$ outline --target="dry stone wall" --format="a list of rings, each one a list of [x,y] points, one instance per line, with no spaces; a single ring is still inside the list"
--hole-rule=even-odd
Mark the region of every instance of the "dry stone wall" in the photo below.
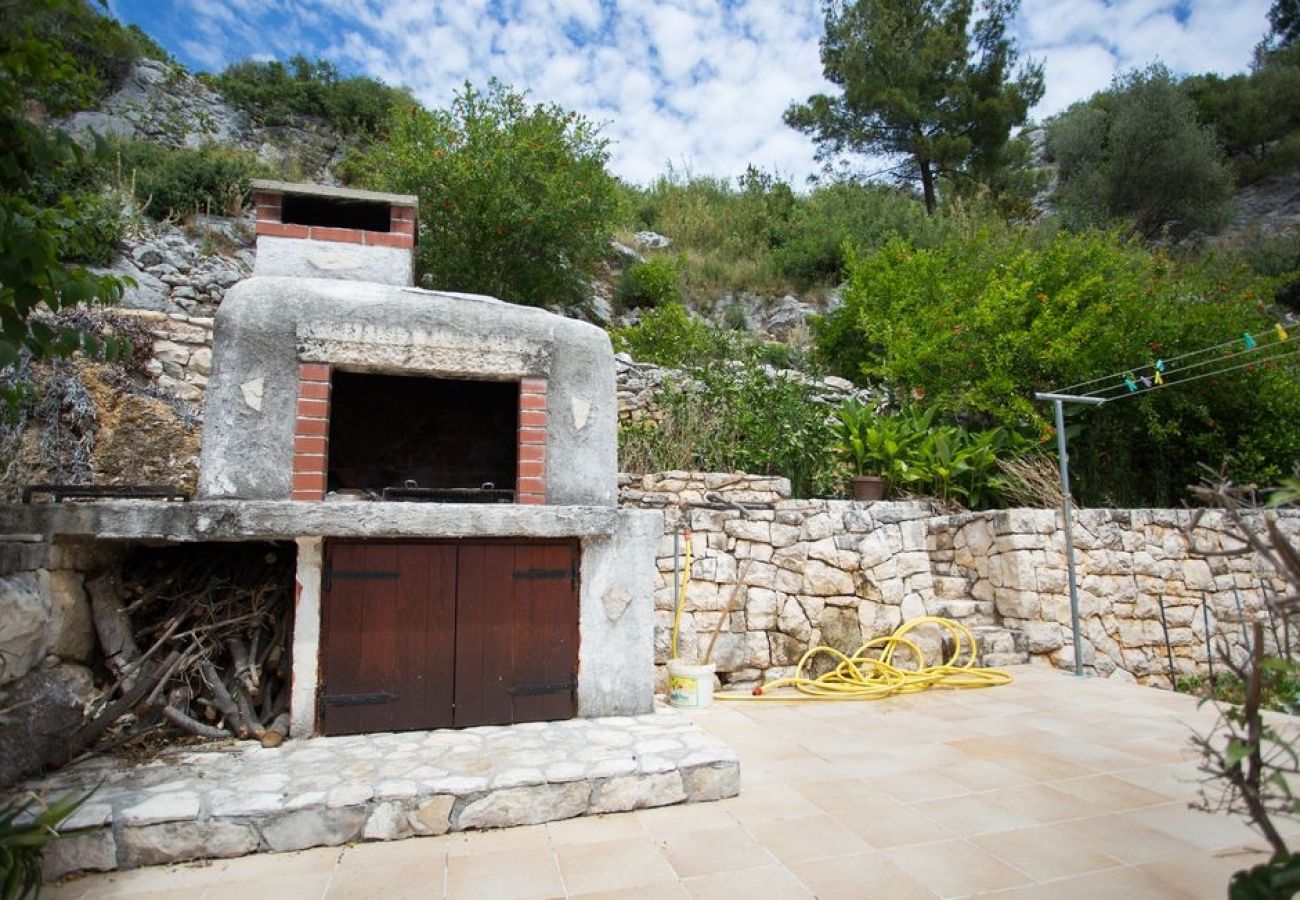
[[[824,643],[846,652],[915,618],[931,614],[956,619],[974,630],[986,665],[1032,662],[1071,669],[1074,658],[1063,539],[1057,510],[1018,510],[943,515],[927,504],[789,499],[788,481],[736,474],[672,472],[624,478],[622,503],[665,510],[665,532],[657,552],[656,659],[661,671],[669,656],[676,595],[674,570],[685,552],[680,532],[690,528],[694,553],[679,636],[679,656],[701,660],[716,628],[714,657],[722,683],[744,686],[788,674],[807,648]],[[1280,593],[1284,586],[1253,556],[1203,556],[1198,548],[1227,549],[1238,545],[1220,514],[1206,514],[1194,533],[1195,547],[1184,534],[1192,513],[1180,510],[1081,510],[1075,523],[1084,662],[1089,671],[1106,677],[1167,684],[1169,675],[1161,606],[1177,674],[1205,673],[1208,636],[1239,653],[1245,621],[1259,618],[1280,640],[1282,624],[1270,618],[1263,602],[1266,592]],[[939,652],[938,630],[922,637],[926,654]],[[1287,533],[1300,537],[1300,516],[1281,520]]]

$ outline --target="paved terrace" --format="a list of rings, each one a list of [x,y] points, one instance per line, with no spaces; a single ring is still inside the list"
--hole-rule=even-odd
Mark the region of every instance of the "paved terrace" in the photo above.
[[[1188,696],[1101,680],[1080,680],[1055,671],[1020,666],[1014,685],[982,691],[930,693],[875,703],[725,703],[694,715],[700,725],[738,750],[743,790],[735,799],[573,819],[538,825],[112,873],[51,885],[46,898],[151,897],[399,898],[658,897],[669,898],[889,897],[893,900],[981,895],[1027,898],[1224,897],[1231,872],[1264,859],[1263,842],[1235,819],[1188,809],[1197,792],[1196,758],[1186,745],[1190,726],[1206,730],[1214,717]]]

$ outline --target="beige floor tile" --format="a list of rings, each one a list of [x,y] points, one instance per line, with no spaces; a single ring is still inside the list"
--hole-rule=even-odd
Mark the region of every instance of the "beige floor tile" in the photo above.
[[[954,764],[938,766],[934,771],[974,792],[1000,789],[1027,783],[1031,783],[1035,780],[1028,775],[1014,771],[986,760],[967,757],[966,761]]]
[[[1202,777],[1195,767],[1184,764],[1174,765],[1166,764],[1125,771],[1113,774],[1115,778],[1164,795],[1172,800],[1190,800],[1197,796],[1199,789],[1199,782]]]
[[[1024,874],[980,847],[962,840],[953,840],[935,844],[912,846],[889,851],[885,858],[910,875],[913,879],[944,897],[959,896],[984,891],[998,890],[1028,883],[1030,879]]]
[[[942,823],[892,798],[882,798],[871,803],[836,812],[833,817],[844,823],[847,828],[874,848],[889,848],[947,840],[954,836],[953,831]]]
[[[1127,818],[1121,814],[1110,814],[1103,816],[1061,823],[1046,829],[1052,836],[1045,836],[1046,840],[1076,841],[1113,857],[1126,864],[1135,865],[1190,852],[1196,849],[1193,844]]]
[[[785,865],[813,859],[862,853],[870,849],[868,844],[839,821],[825,814],[752,824],[747,826],[751,835]]]
[[[550,845],[547,826],[543,825],[455,833],[432,839],[442,846],[450,857],[491,854],[509,850],[524,850],[547,849]]]
[[[1031,784],[996,791],[986,795],[990,802],[1043,824],[1098,815],[1107,811],[1101,807],[1046,784]]]
[[[1026,828],[972,837],[972,841],[1037,881],[1047,881],[1122,865],[1115,858],[1083,845],[1062,843],[1039,828]]]
[[[1010,809],[993,801],[989,792],[911,804],[912,808],[929,817],[952,833],[968,837],[974,835],[1023,828],[1039,824],[1039,820],[1021,810]]]
[[[1201,853],[1171,858],[1143,865],[1138,868],[1176,889],[1192,894],[1226,896],[1226,887],[1234,873],[1267,861],[1270,854],[1260,851],[1255,852],[1239,851],[1219,854]]]
[[[803,793],[791,786],[773,786],[762,790],[742,791],[739,796],[722,801],[715,805],[724,809],[742,823],[749,824],[756,822],[802,817],[821,813],[822,809],[810,801]]]
[[[211,886],[201,895],[204,900],[248,900],[252,898],[274,898],[278,900],[320,900],[330,883],[332,874],[313,872],[300,872],[291,874],[266,875],[249,879],[229,880],[223,879]],[[192,894],[171,894],[170,896],[196,896]]]
[[[327,900],[368,900],[380,892],[385,900],[429,900],[443,897],[446,875],[445,862],[393,862],[383,863],[372,857],[369,862],[336,872],[329,884],[325,896]]]
[[[584,816],[551,823],[546,826],[552,845],[556,847],[629,839],[649,836],[642,821],[635,813],[621,813],[612,815]]]
[[[870,783],[854,778],[839,778],[826,780],[806,782],[795,786],[796,790],[822,811],[833,813],[872,802],[884,796],[884,779],[879,783]]]
[[[41,896],[47,900],[78,900],[87,894],[95,884],[99,883],[102,879],[91,876],[92,877],[76,878],[57,882],[47,883],[42,887]]]
[[[685,879],[683,883],[694,900],[771,900],[800,900],[814,896],[787,870],[781,867],[770,866],[737,872],[730,872]]]
[[[972,792],[965,786],[957,781],[930,770],[921,770],[903,773],[884,780],[878,785],[884,792],[898,800],[909,803],[968,795]]]
[[[1220,898],[1226,896],[1226,889],[1218,889],[1207,886],[1201,891],[1188,893],[1140,869],[1129,867],[1122,867],[1113,869],[1089,873],[1068,879],[1053,882],[1044,886],[1052,889],[1060,900],[1145,900],[1190,900],[1194,898]]]
[[[132,896],[139,893],[172,891],[182,894],[196,895],[219,879],[229,866],[225,860],[210,864],[201,863],[155,867],[114,873],[80,879],[82,893],[87,896],[107,898]],[[42,896],[53,896],[48,887]]]
[[[724,805],[719,803],[696,803],[642,810],[633,813],[650,837],[659,838],[686,831],[736,827],[737,820]]]
[[[1134,811],[1126,814],[1126,818],[1164,832],[1206,850],[1255,846],[1264,847],[1264,840],[1241,819],[1222,813],[1209,813],[1191,809],[1184,803],[1174,803]]]
[[[773,865],[777,860],[738,824],[731,827],[676,833],[660,840],[661,849],[677,874],[683,879]]]
[[[389,866],[416,865],[441,872],[445,867],[446,853],[446,843],[435,838],[415,837],[407,839],[387,842],[366,842],[346,847],[338,862],[336,872],[347,872],[355,870],[372,870]]]
[[[1077,779],[1070,779],[1053,782],[1052,787],[1081,799],[1106,812],[1122,812],[1166,803],[1175,797],[1132,783],[1114,775],[1105,774]]]
[[[451,900],[476,900],[481,897],[496,900],[524,900],[562,896],[564,891],[558,867],[549,847],[505,850],[493,853],[453,856],[448,861],[446,896]]]
[[[566,891],[576,894],[632,888],[664,882],[677,882],[676,872],[649,836],[625,840],[558,847],[555,851]]]
[[[660,883],[649,885],[643,885],[633,888],[610,891],[602,891],[584,894],[571,894],[572,900],[690,900],[690,895],[683,883],[674,881],[670,883]]]
[[[933,900],[937,895],[889,861],[878,851],[793,864],[788,868],[821,900],[862,900],[866,898],[888,898],[892,900]]]
[[[344,847],[323,847],[288,853],[250,855],[226,861],[218,876],[219,881],[239,880],[244,881],[263,876],[277,877],[293,874],[327,874],[332,872],[344,852]]]

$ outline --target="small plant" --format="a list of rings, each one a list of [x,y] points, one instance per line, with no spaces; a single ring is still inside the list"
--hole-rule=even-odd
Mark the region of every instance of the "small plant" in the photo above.
[[[0,900],[21,900],[28,897],[38,898],[42,884],[41,859],[46,847],[60,836],[58,827],[80,807],[94,790],[79,797],[69,794],[59,799],[28,820],[26,815],[41,802],[35,795],[11,800],[0,806]]]
[[[157,219],[188,216],[196,213],[235,214],[248,202],[250,179],[259,168],[253,155],[241,151],[210,145],[195,149],[172,149],[137,140],[123,145],[118,149],[123,180],[132,180],[145,212]]]
[[[630,265],[620,280],[617,289],[617,299],[622,309],[641,308],[655,308],[681,302],[681,277],[677,266],[671,259],[656,257]]]

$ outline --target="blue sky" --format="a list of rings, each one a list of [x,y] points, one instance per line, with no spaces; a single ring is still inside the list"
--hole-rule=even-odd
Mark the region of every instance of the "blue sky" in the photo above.
[[[801,181],[815,170],[811,143],[780,121],[787,104],[829,87],[822,79],[818,54],[821,20],[816,0],[109,0],[118,18],[139,24],[192,70],[215,70],[245,57],[284,58],[295,54],[332,59],[344,72],[364,74],[410,87],[424,103],[440,106],[465,79],[482,84],[492,75],[529,92],[534,100],[555,102],[604,123],[604,133],[613,140],[611,166],[618,175],[642,183],[671,166],[703,174],[738,175],[750,162]],[[1180,73],[1243,71],[1266,28],[1266,0],[1024,0],[1015,30],[1023,53],[1045,63],[1048,92],[1034,115],[1043,118],[1107,85],[1115,73],[1159,60]]]

